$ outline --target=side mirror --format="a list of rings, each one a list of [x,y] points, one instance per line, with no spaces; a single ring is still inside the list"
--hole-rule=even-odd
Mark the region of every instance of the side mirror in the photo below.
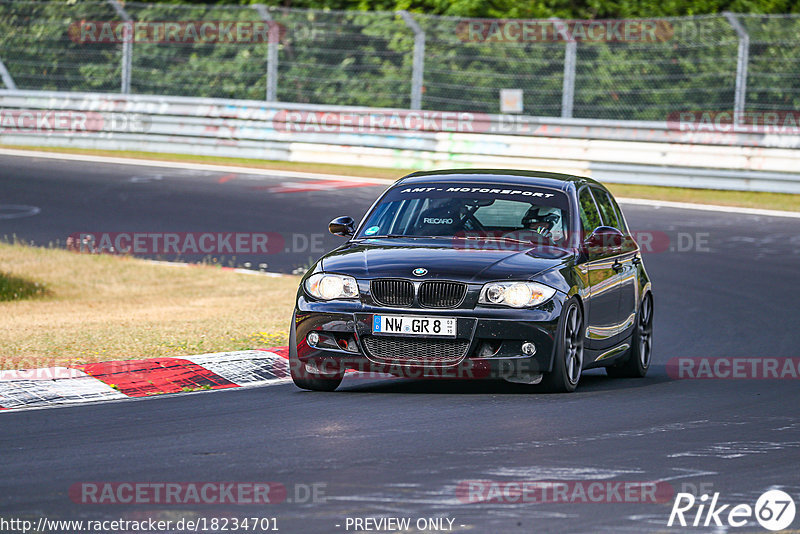
[[[355,231],[355,223],[354,219],[348,216],[342,216],[331,221],[328,226],[329,232],[334,235],[346,237],[354,235]]]
[[[615,228],[606,226],[600,226],[595,229],[589,237],[585,240],[584,245],[585,250],[592,254],[600,254],[606,252],[613,252],[622,247],[624,240],[624,236],[621,231]]]

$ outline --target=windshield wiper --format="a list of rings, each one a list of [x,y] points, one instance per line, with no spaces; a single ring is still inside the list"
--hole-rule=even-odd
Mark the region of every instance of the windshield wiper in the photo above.
[[[468,240],[482,240],[505,241],[517,243],[535,245],[536,243],[529,241],[520,240],[501,236],[452,236],[456,238]]]
[[[413,235],[391,234],[387,234],[385,235],[379,235],[363,236],[362,239],[373,239],[377,238],[384,239],[394,239],[398,238],[417,239],[452,239],[452,236],[425,236]]]
[[[374,235],[364,236],[361,238],[370,239],[387,239],[406,238],[413,237],[415,236],[410,236],[398,234],[386,234],[384,235]]]

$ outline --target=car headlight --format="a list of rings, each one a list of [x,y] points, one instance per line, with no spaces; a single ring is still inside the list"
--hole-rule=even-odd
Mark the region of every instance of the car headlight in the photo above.
[[[492,282],[484,285],[481,291],[479,299],[479,303],[507,306],[517,308],[536,306],[545,302],[552,298],[555,293],[555,289],[549,287],[535,282]]]
[[[342,299],[351,299],[359,297],[359,293],[357,283],[353,277],[334,274],[319,273],[311,276],[305,281],[305,290],[312,296],[323,300]]]

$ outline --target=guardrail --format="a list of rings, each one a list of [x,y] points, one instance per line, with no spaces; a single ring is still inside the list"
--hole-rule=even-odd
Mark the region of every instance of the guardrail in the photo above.
[[[10,145],[48,146],[175,153],[417,169],[452,167],[530,168],[587,175],[602,181],[654,185],[800,193],[800,136],[754,131],[698,131],[663,122],[590,120],[453,112],[419,111],[280,103],[256,101],[138,95],[0,90],[0,143]]]

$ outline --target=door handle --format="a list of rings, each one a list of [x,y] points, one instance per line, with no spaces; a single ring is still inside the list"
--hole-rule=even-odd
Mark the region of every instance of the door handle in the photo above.
[[[632,258],[632,262],[634,265],[638,265],[641,264],[641,260],[642,261],[639,255],[637,254]]]
[[[621,272],[619,271],[623,270],[623,265],[617,260],[616,259],[613,265],[612,264],[612,269],[616,272]]]

